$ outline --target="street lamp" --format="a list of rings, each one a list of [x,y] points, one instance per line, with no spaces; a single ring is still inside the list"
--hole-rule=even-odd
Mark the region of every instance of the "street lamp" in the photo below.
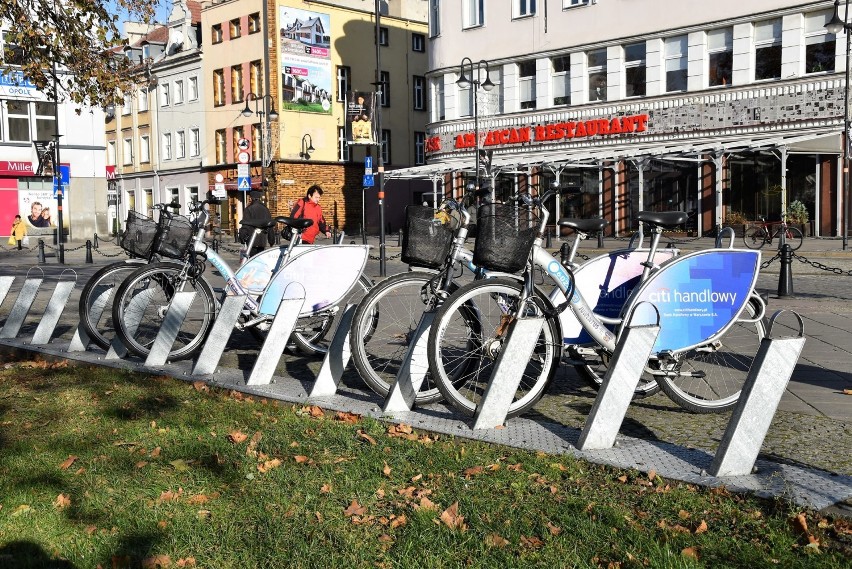
[[[241,114],[245,117],[249,117],[255,114],[259,116],[260,120],[260,135],[259,140],[260,144],[261,170],[261,187],[265,189],[267,184],[264,169],[267,165],[266,149],[264,139],[264,132],[269,126],[269,121],[275,121],[280,117],[275,109],[271,95],[267,94],[261,96],[251,92],[246,95],[246,105]],[[252,99],[255,103],[255,109],[253,113],[248,104]],[[268,99],[271,110],[265,111],[267,98]],[[263,101],[264,105],[263,109],[258,107],[258,101]],[[267,121],[263,120],[266,115]]]
[[[462,59],[460,66],[460,76],[456,83],[460,88],[465,89],[472,86],[474,126],[475,147],[474,158],[476,184],[476,190],[480,190],[480,147],[478,123],[478,91],[480,87],[486,91],[491,91],[495,85],[490,79],[488,62],[481,60],[474,65],[470,58],[466,57]],[[485,70],[486,76],[485,81],[480,81],[481,73],[483,66]],[[466,76],[465,71],[466,67],[465,62],[467,62],[470,70],[470,79]]]
[[[827,32],[836,34],[845,29],[846,34],[846,56],[844,92],[844,114],[842,142],[843,146],[843,157],[844,189],[842,207],[842,248],[846,251],[848,244],[848,238],[850,210],[849,204],[850,198],[850,164],[849,145],[850,123],[849,100],[850,62],[850,40],[852,40],[852,25],[848,22],[849,14],[849,0],[845,2],[844,20],[839,17],[839,8],[840,0],[835,0],[833,17],[826,25]]]
[[[315,150],[312,144],[312,138],[310,134],[306,134],[302,137],[301,146],[301,150],[299,156],[304,160],[309,160],[312,154]]]

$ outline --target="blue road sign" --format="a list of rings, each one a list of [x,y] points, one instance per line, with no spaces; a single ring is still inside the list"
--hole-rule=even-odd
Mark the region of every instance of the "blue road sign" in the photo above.
[[[374,176],[372,175],[364,175],[363,178],[363,186],[366,187],[372,187],[375,185],[374,180]]]
[[[238,191],[251,191],[251,182],[250,177],[238,177]]]
[[[60,176],[62,188],[63,195],[67,194],[69,189],[70,181],[70,165],[60,165]],[[54,178],[53,185],[53,193],[54,197],[56,197],[58,190],[57,178]]]
[[[367,156],[366,158],[365,156],[365,169],[370,170],[373,168],[373,159],[371,156]]]

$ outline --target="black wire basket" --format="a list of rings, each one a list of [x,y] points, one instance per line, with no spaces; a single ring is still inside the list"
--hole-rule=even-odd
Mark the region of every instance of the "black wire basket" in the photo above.
[[[513,273],[519,272],[526,264],[539,228],[537,219],[526,209],[504,204],[486,204],[479,207],[477,214],[477,223],[478,229],[474,249],[473,263],[490,271]]]
[[[132,256],[150,260],[154,253],[152,249],[158,230],[158,224],[153,219],[134,211],[129,211],[126,221],[125,229],[120,242],[120,246]]]
[[[405,225],[402,242],[401,260],[410,265],[428,268],[436,268],[442,265],[449,252],[453,236],[453,232],[449,223],[443,222],[435,216],[436,211],[432,208],[426,206],[408,205],[406,209]]]
[[[170,220],[166,224],[162,238],[160,242],[159,252],[162,256],[171,258],[180,259],[184,257],[192,243],[194,231],[192,222],[187,217],[176,215],[172,215]]]

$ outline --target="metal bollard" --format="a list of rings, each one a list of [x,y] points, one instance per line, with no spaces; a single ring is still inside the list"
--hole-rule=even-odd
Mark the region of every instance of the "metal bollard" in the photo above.
[[[87,240],[85,246],[86,244],[86,250],[85,263],[87,264],[91,264],[93,263],[92,252],[92,242],[91,240]]]
[[[96,249],[100,248],[99,247],[99,239],[97,233],[95,233],[93,239],[93,247]]]
[[[793,296],[794,290],[792,276],[792,266],[793,252],[791,246],[785,243],[780,251],[781,269],[779,275],[779,279],[777,293],[778,297]]]
[[[402,246],[403,234],[403,230],[401,229],[399,229],[398,234],[398,241],[397,246],[400,247]]]
[[[217,238],[215,236],[212,242],[212,248],[214,252],[218,253],[219,247],[219,242]]]
[[[359,225],[361,233],[362,239],[362,243],[363,245],[367,245],[367,238],[366,234],[365,229],[364,227]]]
[[[552,248],[552,241],[551,232],[548,228],[545,232],[545,248],[548,249]]]
[[[568,242],[566,242],[561,245],[560,250],[560,261],[563,266],[567,266],[569,258],[571,248]]]
[[[599,230],[597,234],[597,247],[600,249],[604,248],[604,237],[603,230]]]
[[[37,258],[39,264],[45,264],[46,262],[44,247],[45,245],[43,239],[38,239],[38,251]]]

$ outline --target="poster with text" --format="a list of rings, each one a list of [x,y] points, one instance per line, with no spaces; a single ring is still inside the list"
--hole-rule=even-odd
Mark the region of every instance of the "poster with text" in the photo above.
[[[45,185],[44,189],[18,189],[18,211],[27,226],[28,235],[52,234],[58,223],[58,203],[53,194],[52,188]],[[69,222],[67,207],[68,200],[64,200],[63,225],[67,229]]]
[[[376,145],[374,117],[373,110],[375,106],[376,95],[372,92],[355,91],[347,93],[346,114],[346,121],[349,144]]]
[[[331,56],[330,15],[291,7],[280,6],[279,11],[282,109],[318,113],[331,114],[331,107],[333,78]]]

